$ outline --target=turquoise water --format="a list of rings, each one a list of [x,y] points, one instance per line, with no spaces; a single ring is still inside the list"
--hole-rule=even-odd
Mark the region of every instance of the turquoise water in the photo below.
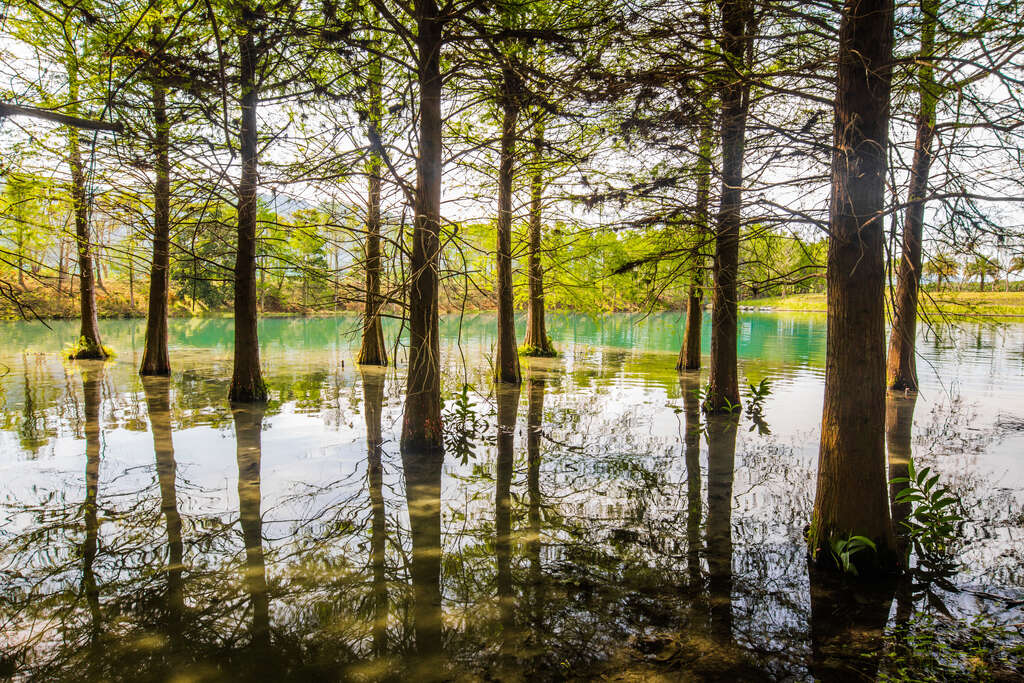
[[[492,314],[442,319],[447,456],[438,483],[421,463],[402,460],[395,443],[401,426],[404,356],[399,344],[398,368],[362,372],[353,363],[359,325],[356,317],[263,320],[260,331],[271,400],[265,411],[232,412],[226,400],[232,342],[230,320],[171,320],[172,379],[142,383],[136,374],[143,337],[142,321],[103,321],[104,341],[119,354],[109,363],[66,363],[58,351],[75,337],[76,322],[0,324],[0,666],[26,679],[149,680],[489,678],[538,680],[606,676],[629,681],[660,676],[736,680],[835,678],[842,670],[867,678],[888,672],[882,633],[936,612],[965,620],[980,616],[1011,628],[1022,621],[1024,521],[1024,326],[967,324],[924,334],[919,345],[922,392],[916,403],[894,400],[911,429],[889,434],[895,467],[908,439],[918,466],[932,465],[959,497],[968,519],[956,541],[956,568],[940,582],[860,593],[810,571],[802,539],[812,506],[825,354],[824,316],[749,314],[740,319],[740,375],[750,383],[770,381],[762,419],[702,420],[695,393],[707,377],[674,372],[683,323],[681,315],[550,316],[549,331],[563,355],[553,360],[523,360],[524,387],[496,393],[489,379],[495,334]],[[390,320],[384,335],[394,341],[401,327]]]

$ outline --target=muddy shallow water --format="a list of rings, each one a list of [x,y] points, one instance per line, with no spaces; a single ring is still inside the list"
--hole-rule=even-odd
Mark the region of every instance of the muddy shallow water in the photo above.
[[[707,376],[673,371],[683,324],[678,313],[654,316],[552,316],[548,327],[563,355],[555,359],[523,359],[523,387],[496,391],[490,381],[495,322],[490,314],[442,320],[447,455],[443,464],[398,454],[405,367],[362,371],[354,365],[356,317],[262,321],[263,364],[272,398],[265,410],[232,410],[226,400],[231,348],[231,324],[221,320],[172,320],[172,379],[142,381],[136,374],[145,329],[139,321],[104,321],[105,342],[120,354],[109,363],[64,363],[58,350],[76,335],[73,323],[0,323],[0,674],[39,680],[312,680],[425,678],[535,680],[591,677],[748,680],[867,679],[894,675],[892,640],[934,617],[950,625],[983,619],[1013,641],[1024,618],[1024,325],[964,324],[920,340],[921,397],[890,399],[890,473],[900,476],[910,453],[918,467],[931,466],[958,497],[966,519],[952,543],[956,567],[936,579],[887,581],[865,590],[810,570],[802,538],[812,507],[824,368],[824,316],[747,314],[740,321],[740,374],[750,385],[769,380],[760,413],[707,420],[700,414],[698,393]]]

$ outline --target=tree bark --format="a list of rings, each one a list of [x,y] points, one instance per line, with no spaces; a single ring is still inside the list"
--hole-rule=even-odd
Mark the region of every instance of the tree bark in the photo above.
[[[541,257],[542,249],[542,211],[544,184],[543,166],[544,128],[543,120],[538,118],[535,129],[532,158],[533,165],[530,181],[530,194],[531,198],[529,224],[528,273],[529,301],[527,311],[526,333],[524,344],[530,354],[541,356],[551,356],[555,353],[547,334],[546,327],[543,277],[544,273]]]
[[[918,391],[915,348],[918,304],[922,259],[923,219],[932,154],[937,96],[932,60],[934,51],[938,6],[937,0],[921,0],[923,20],[918,80],[919,102],[915,148],[908,191],[908,205],[905,211],[901,257],[894,306],[894,317],[889,342],[887,366],[887,384],[890,391]]]
[[[443,437],[441,417],[439,337],[438,322],[440,205],[442,170],[442,141],[440,53],[443,41],[442,32],[443,22],[435,0],[418,0],[416,4],[418,77],[420,97],[419,126],[419,154],[417,160],[417,184],[415,194],[415,213],[410,261],[410,282],[408,290],[410,343],[406,398],[401,441],[401,450],[443,453]]]
[[[256,69],[257,58],[253,34],[247,31],[239,37],[241,90],[241,109],[240,152],[242,168],[238,185],[237,236],[234,313],[235,323],[234,356],[234,369],[228,398],[233,402],[263,402],[267,400],[267,389],[261,373],[258,332],[258,302],[256,285],[258,150]]]
[[[366,230],[366,287],[362,343],[356,363],[367,365],[388,365],[388,358],[383,335],[381,315],[382,302],[380,297],[381,263],[380,243],[381,225],[381,212],[382,160],[374,144],[371,149],[368,165],[368,196]],[[379,136],[379,127],[382,115],[381,70],[380,58],[376,57],[371,61],[369,80],[369,124],[372,129],[370,139]]]
[[[692,284],[689,289],[686,320],[684,332],[684,340],[676,366],[676,370],[699,370],[701,363],[701,341],[703,314],[702,289],[696,284]]]
[[[809,540],[813,556],[824,565],[832,564],[831,539],[860,535],[876,543],[877,554],[862,552],[853,558],[860,572],[896,564],[895,546],[886,486],[884,437],[885,413],[884,238],[883,217],[893,39],[893,0],[846,0],[841,21],[835,113],[827,279],[827,352],[824,401],[815,504]]]
[[[709,215],[711,173],[711,157],[713,149],[714,126],[712,121],[706,118],[702,125],[696,169],[697,180],[695,209],[696,243],[692,256],[693,275],[687,302],[687,317],[683,344],[676,367],[677,370],[698,370],[701,366],[701,349],[702,335],[704,268],[705,264],[704,245],[710,234]]]
[[[70,357],[77,359],[107,359],[107,353],[103,346],[99,331],[96,301],[93,261],[88,213],[89,209],[86,191],[86,182],[84,165],[81,157],[79,129],[75,128],[68,128],[68,147],[72,184],[71,192],[76,231],[76,238],[78,254],[81,328],[78,343]],[[70,96],[73,102],[79,102],[79,86],[76,67],[72,66],[68,71]]]
[[[711,343],[710,384],[705,406],[710,412],[727,412],[740,404],[737,362],[737,284],[741,219],[744,148],[749,87],[741,76],[746,56],[750,15],[746,0],[726,0],[721,3],[723,34],[722,43],[729,73],[721,90],[722,111],[721,128],[722,163],[722,185],[715,240],[713,305]]]
[[[517,76],[511,66],[506,66],[503,71],[500,99],[503,115],[499,157],[498,206],[496,245],[498,314],[497,319],[498,335],[495,369],[495,380],[502,383],[521,384],[521,375],[516,338],[512,281],[511,227],[512,219],[512,187],[514,176],[514,160],[517,124],[520,110]]]
[[[165,376],[170,374],[168,342],[168,306],[169,302],[170,200],[169,127],[167,116],[165,88],[158,84],[154,84],[152,90],[155,129],[154,146],[155,157],[154,214],[154,225],[145,345],[139,375]],[[159,39],[159,30],[154,29],[155,37]]]

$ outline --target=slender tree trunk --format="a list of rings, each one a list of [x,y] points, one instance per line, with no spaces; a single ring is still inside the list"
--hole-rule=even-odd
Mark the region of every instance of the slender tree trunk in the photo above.
[[[743,72],[747,49],[750,14],[746,0],[726,0],[721,3],[724,54],[729,63],[727,76],[721,90],[722,112],[721,124],[722,184],[715,242],[716,246],[713,268],[714,282],[711,345],[710,386],[705,406],[711,412],[728,411],[740,404],[737,362],[737,284],[741,222],[743,163],[749,87],[738,74]]]
[[[496,259],[497,263],[498,337],[495,371],[495,380],[502,383],[521,384],[521,375],[516,338],[512,281],[512,252],[511,243],[512,205],[512,187],[514,176],[514,160],[517,122],[520,113],[518,76],[509,65],[503,71],[501,99],[503,112],[502,131],[499,156],[498,201]]]
[[[62,296],[65,274],[65,253],[66,243],[62,236],[59,240],[57,283],[57,294]]]
[[[408,294],[410,341],[406,399],[401,442],[402,450],[443,453],[441,413],[438,301],[439,285],[438,275],[440,244],[439,238],[442,165],[442,140],[440,55],[442,44],[442,20],[435,0],[418,0],[416,4],[419,96],[419,154],[417,160],[417,180]]]
[[[71,169],[72,189],[72,203],[75,221],[78,256],[81,312],[81,323],[79,340],[72,357],[79,359],[107,359],[107,354],[103,346],[99,330],[88,214],[88,205],[84,164],[81,157],[79,129],[75,128],[68,128],[68,150]],[[68,69],[70,98],[74,102],[79,102],[79,87],[76,66]]]
[[[381,229],[381,211],[382,159],[373,145],[368,164],[368,196],[366,230],[366,287],[362,343],[356,363],[367,365],[388,365],[388,358],[382,330],[380,289],[381,269],[380,237]],[[376,57],[371,61],[369,81],[369,115],[371,130],[371,142],[379,136],[379,127],[382,115],[381,70],[380,58]]]
[[[528,273],[529,300],[527,311],[526,333],[524,344],[531,354],[543,356],[554,356],[554,349],[551,344],[546,331],[543,272],[541,257],[542,247],[542,210],[544,183],[543,167],[544,155],[544,123],[539,113],[535,129],[532,158],[533,165],[530,181],[531,205],[530,203]]]
[[[905,211],[901,258],[895,297],[894,316],[889,342],[887,369],[887,387],[893,391],[918,391],[915,344],[922,256],[923,217],[932,155],[937,97],[932,60],[934,51],[938,6],[938,0],[920,0],[923,19],[918,79],[920,104],[917,119],[917,132],[908,193],[908,205]]]
[[[154,227],[146,328],[145,345],[140,371],[141,375],[165,376],[170,374],[168,342],[169,265],[170,179],[169,150],[169,128],[166,106],[166,91],[162,86],[154,84],[152,93],[155,130],[154,146],[155,166],[154,207]],[[159,39],[159,30],[154,28],[155,38]]]
[[[256,86],[256,55],[253,35],[247,31],[239,37],[241,85],[241,120],[240,145],[242,169],[238,185],[237,240],[234,313],[235,323],[234,370],[229,395],[231,402],[262,402],[267,400],[267,389],[261,374],[258,332],[258,299],[256,290],[257,212],[258,155],[257,144],[258,135],[256,113],[258,98]]]
[[[891,566],[897,561],[886,486],[884,437],[885,413],[884,236],[883,217],[893,39],[893,0],[846,0],[840,28],[827,277],[827,355],[823,414],[815,505],[809,541],[812,553],[819,562],[832,565],[831,540],[857,534],[871,539],[879,550],[874,558],[866,550],[852,559],[864,569]]]
[[[704,269],[705,263],[704,244],[710,234],[709,215],[711,173],[711,158],[713,150],[714,124],[711,120],[705,119],[701,131],[696,171],[697,179],[695,216],[697,245],[693,253],[693,274],[687,302],[687,317],[683,344],[676,367],[677,370],[698,370],[701,365],[701,347],[702,337]]]

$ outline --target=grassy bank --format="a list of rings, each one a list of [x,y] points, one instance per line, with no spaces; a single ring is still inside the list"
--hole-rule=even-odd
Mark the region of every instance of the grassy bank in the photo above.
[[[980,317],[1024,317],[1024,291],[936,291],[930,290],[922,293],[921,312],[927,315],[961,318]],[[825,293],[818,293],[754,299],[740,301],[740,306],[763,307],[778,311],[824,312],[826,308]]]

